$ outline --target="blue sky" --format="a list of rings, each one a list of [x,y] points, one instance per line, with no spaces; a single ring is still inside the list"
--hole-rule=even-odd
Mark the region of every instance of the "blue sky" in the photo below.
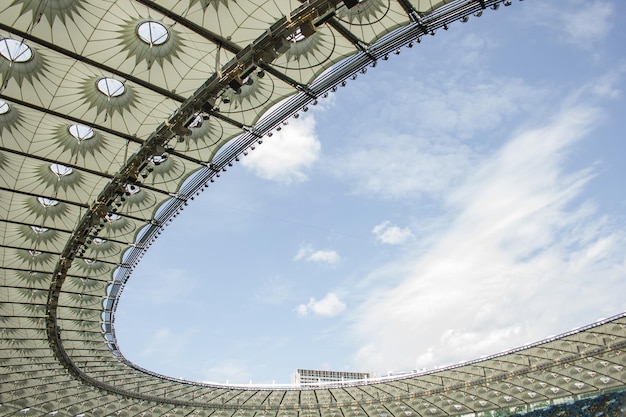
[[[626,98],[626,6],[620,1],[563,0],[557,3],[528,0],[453,26],[371,69],[284,127],[222,176],[183,212],[149,251],[127,285],[118,308],[116,327],[119,346],[127,358],[150,370],[190,380],[243,384],[288,383],[296,368],[391,372],[443,366],[524,345],[624,311],[626,287],[626,143],[625,132]]]

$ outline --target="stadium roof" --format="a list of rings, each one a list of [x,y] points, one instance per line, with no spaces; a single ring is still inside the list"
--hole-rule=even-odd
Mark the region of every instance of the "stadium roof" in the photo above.
[[[115,341],[114,315],[121,291],[141,257],[171,220],[231,163],[279,125],[348,78],[403,46],[454,22],[510,2],[502,0],[362,0],[273,1],[175,0],[9,0],[0,5],[0,236],[0,364],[0,415],[123,416],[311,416],[458,415],[587,394],[626,386],[626,315],[619,315],[555,338],[459,366],[383,380],[291,387],[218,386],[177,380],[141,369],[124,358]]]

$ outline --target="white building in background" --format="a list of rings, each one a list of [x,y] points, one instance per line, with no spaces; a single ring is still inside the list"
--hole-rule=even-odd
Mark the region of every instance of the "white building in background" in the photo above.
[[[310,384],[330,382],[335,382],[370,379],[375,377],[374,372],[359,372],[341,371],[319,370],[298,369],[292,376],[291,382],[294,384]]]

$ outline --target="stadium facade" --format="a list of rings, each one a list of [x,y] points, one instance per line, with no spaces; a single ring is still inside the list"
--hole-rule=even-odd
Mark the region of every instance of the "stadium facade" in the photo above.
[[[135,266],[168,224],[242,154],[257,145],[283,121],[302,112],[333,89],[399,49],[452,24],[513,3],[509,0],[337,0],[281,1],[175,0],[6,0],[0,3],[0,286],[0,416],[201,416],[240,417],[430,416],[479,415],[565,401],[617,391],[626,387],[626,315],[618,315],[554,338],[453,367],[395,377],[286,387],[236,386],[194,383],[166,377],[134,365],[119,351],[115,335],[114,318],[119,297]]]

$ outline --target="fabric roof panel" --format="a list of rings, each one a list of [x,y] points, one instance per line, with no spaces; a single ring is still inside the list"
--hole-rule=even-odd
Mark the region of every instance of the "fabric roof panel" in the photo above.
[[[196,24],[243,48],[259,36],[279,18],[286,15],[301,5],[298,1],[291,0],[278,2],[269,0],[263,0],[240,2],[231,2],[220,0],[208,2],[204,0],[189,0],[185,1],[167,0],[157,0],[158,4],[174,12]]]
[[[337,22],[345,27],[359,39],[365,43],[370,44],[381,37],[381,35],[388,33],[393,30],[411,23],[410,17],[400,4],[401,2],[385,0],[366,0],[359,3],[351,8],[344,6],[338,8],[336,18]]]
[[[114,173],[122,166],[129,154],[133,153],[139,145],[126,139],[103,132],[96,127],[92,129],[87,126],[79,124],[18,105],[12,104],[11,111],[18,113],[20,122],[15,124],[13,128],[5,130],[0,137],[1,145],[22,154],[26,152],[41,160],[51,160],[71,166],[76,166],[105,173]],[[0,164],[0,170],[4,167],[6,172],[15,172],[15,163]],[[2,158],[16,158],[9,152],[4,150]]]
[[[271,65],[289,77],[303,84],[309,84],[335,63],[358,52],[358,48],[348,39],[347,39],[327,24],[323,24],[317,28],[314,34],[305,38],[290,43],[290,46],[286,53],[278,57]]]
[[[451,3],[455,0],[408,0],[413,6],[415,10],[421,14],[429,13],[447,4]]]

